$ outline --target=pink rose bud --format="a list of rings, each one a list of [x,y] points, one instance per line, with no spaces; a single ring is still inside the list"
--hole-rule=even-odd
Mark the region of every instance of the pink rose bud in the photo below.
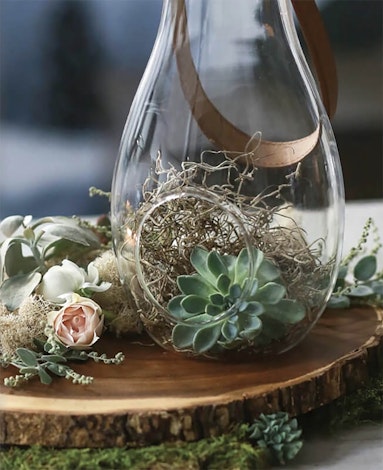
[[[104,319],[101,308],[97,303],[90,299],[82,297],[74,293],[71,299],[67,301],[59,311],[53,311],[48,314],[48,324],[52,326],[57,337],[65,346],[77,349],[86,349],[92,346],[98,340],[102,333],[103,329]]]

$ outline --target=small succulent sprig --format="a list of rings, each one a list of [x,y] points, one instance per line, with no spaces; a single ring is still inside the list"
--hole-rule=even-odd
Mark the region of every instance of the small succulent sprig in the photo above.
[[[4,385],[10,387],[16,387],[38,376],[42,384],[49,385],[52,381],[52,374],[70,380],[75,384],[81,384],[85,385],[93,382],[93,377],[80,374],[74,371],[68,363],[71,361],[85,361],[89,359],[106,364],[120,364],[124,359],[124,355],[120,352],[116,354],[114,358],[109,358],[104,354],[100,355],[94,351],[77,350],[66,347],[57,340],[52,330],[45,342],[35,339],[36,351],[25,348],[18,348],[15,354],[9,357],[6,355],[0,355],[0,364],[3,368],[11,365],[19,369],[19,374],[4,379]]]
[[[242,249],[238,256],[222,255],[215,251],[208,251],[198,246],[193,249],[190,257],[191,263],[197,272],[195,274],[178,276],[177,281],[181,294],[172,298],[168,304],[169,313],[176,322],[172,332],[172,343],[178,350],[191,350],[197,354],[212,353],[224,349],[240,348],[247,344],[266,344],[275,339],[281,338],[287,332],[287,327],[302,320],[305,315],[305,307],[296,300],[286,298],[286,290],[280,278],[280,271],[270,260],[266,259],[261,251],[253,247],[251,255],[254,263],[254,277],[249,280],[250,258],[248,249]]]
[[[364,225],[363,231],[357,246],[352,248],[341,264],[333,293],[327,305],[330,308],[347,308],[353,305],[360,304],[365,304],[379,307],[383,307],[383,271],[378,271],[378,254],[382,246],[378,232],[373,219],[369,218]],[[365,254],[365,247],[371,234],[372,235],[374,244],[369,254]]]
[[[302,430],[300,430],[296,419],[290,419],[288,413],[284,412],[278,412],[273,414],[261,414],[258,419],[254,420],[253,424],[249,428],[249,438],[256,441],[256,443],[259,447],[268,448],[276,460],[283,465],[289,460],[293,460],[304,444],[301,438]]]
[[[31,216],[26,217],[17,215],[5,218],[0,224],[0,233],[7,238],[1,243],[0,252],[0,302],[6,306],[10,311],[16,310],[21,304],[36,288],[47,271],[52,260],[67,258],[74,259],[100,247],[99,237],[90,228],[82,226],[78,220],[65,217],[47,217],[33,221]]]

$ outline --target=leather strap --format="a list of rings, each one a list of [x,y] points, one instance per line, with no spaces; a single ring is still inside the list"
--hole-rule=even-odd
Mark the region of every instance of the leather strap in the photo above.
[[[329,39],[319,11],[314,0],[292,0],[292,2],[296,15],[301,26],[302,32],[313,62],[318,81],[320,86],[322,101],[330,119],[335,115],[337,105],[338,91],[338,84],[336,66],[335,60]]]
[[[185,0],[171,0],[174,27],[173,44],[181,86],[185,97],[189,104],[191,111],[201,130],[214,145],[220,149],[238,154],[245,153],[244,158],[251,160],[253,165],[259,167],[283,167],[297,163],[310,153],[317,143],[320,133],[320,125],[309,135],[297,140],[284,142],[274,142],[263,140],[256,135],[252,137],[240,130],[224,117],[209,99],[204,90],[195,67],[190,48],[190,43],[187,24],[187,14]],[[329,58],[321,55],[321,45],[316,43],[312,36],[306,34],[309,49],[314,51],[313,58],[315,65],[321,67],[329,61],[329,66],[317,73],[326,102],[335,111],[337,93],[332,91],[336,83],[335,63],[323,24],[321,21],[316,29],[319,39],[326,44],[325,51]],[[299,19],[306,28],[312,26],[312,22],[316,20],[316,15],[320,16],[314,0],[292,0],[294,7],[299,13]],[[329,71],[331,79],[327,79]],[[310,4],[310,9],[305,5]]]

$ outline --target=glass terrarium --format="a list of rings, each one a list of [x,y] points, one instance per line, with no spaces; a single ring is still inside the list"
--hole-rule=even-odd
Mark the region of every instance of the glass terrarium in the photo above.
[[[298,42],[289,0],[165,0],[157,40],[128,117],[115,170],[112,192],[112,222],[114,243],[121,279],[134,299],[147,332],[163,347],[198,356],[224,357],[286,351],[302,339],[319,318],[332,291],[339,260],[343,223],[343,185],[337,149],[329,121]]]

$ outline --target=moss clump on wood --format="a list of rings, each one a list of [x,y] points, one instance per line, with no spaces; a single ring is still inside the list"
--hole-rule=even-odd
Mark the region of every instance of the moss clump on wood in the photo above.
[[[73,470],[95,470],[99,469],[128,470],[193,470],[225,468],[225,470],[251,470],[269,468],[271,456],[267,450],[254,447],[246,440],[248,425],[242,425],[235,428],[232,433],[191,443],[164,444],[142,448],[128,449],[113,448],[109,449],[55,449],[33,446],[29,448],[11,447],[0,451],[0,469],[5,470]]]
[[[378,422],[383,420],[383,369],[378,375],[370,379],[369,383],[364,387],[357,390],[351,394],[347,395],[336,400],[330,404],[303,415],[299,419],[300,425],[308,432],[321,433],[326,432],[332,434],[339,432],[340,430],[349,428],[353,426],[368,422]]]

